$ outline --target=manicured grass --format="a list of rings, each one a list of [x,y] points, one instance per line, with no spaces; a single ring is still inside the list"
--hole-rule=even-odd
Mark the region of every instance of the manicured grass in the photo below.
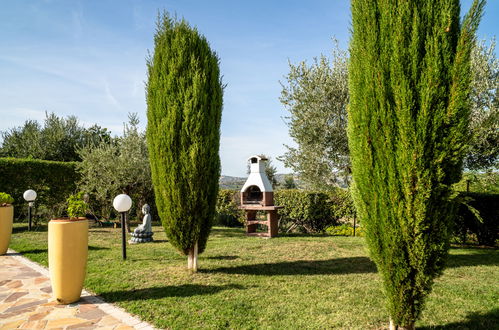
[[[160,328],[187,329],[195,328],[272,329],[380,329],[387,325],[388,316],[385,310],[381,284],[374,265],[369,259],[365,250],[363,238],[355,237],[293,236],[264,239],[244,236],[242,229],[214,228],[205,253],[199,258],[200,272],[190,275],[186,269],[187,258],[178,254],[167,241],[161,227],[154,227],[156,242],[128,246],[128,260],[121,261],[120,229],[94,228],[90,229],[90,244],[86,288]],[[496,329],[499,322],[499,254],[498,250],[471,248],[461,249],[453,248],[444,275],[437,280],[428,300],[422,318],[417,324],[418,328],[459,329]],[[47,231],[27,232],[24,226],[16,225],[10,247],[25,254],[29,258],[47,266]]]

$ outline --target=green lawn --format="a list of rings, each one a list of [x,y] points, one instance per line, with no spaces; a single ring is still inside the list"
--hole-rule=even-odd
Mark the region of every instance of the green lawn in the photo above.
[[[287,236],[271,239],[264,239],[244,236],[242,229],[214,228],[205,253],[199,256],[199,273],[189,274],[186,268],[187,259],[177,253],[167,241],[161,227],[154,227],[156,242],[128,246],[128,261],[121,261],[120,229],[91,228],[86,288],[160,328],[187,329],[195,328],[292,329],[380,329],[387,325],[388,316],[385,310],[381,285],[374,265],[367,256],[363,239],[358,237]],[[472,248],[462,249],[452,248],[447,270],[436,282],[421,319],[417,324],[418,328],[459,329],[497,329],[499,324],[499,254],[498,250]],[[29,258],[47,266],[47,231],[27,232],[25,225],[16,224],[10,247],[25,254]]]

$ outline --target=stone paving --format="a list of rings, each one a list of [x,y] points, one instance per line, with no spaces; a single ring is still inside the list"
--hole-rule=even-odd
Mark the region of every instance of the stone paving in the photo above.
[[[0,329],[112,329],[116,330],[133,329],[154,329],[151,325],[132,316],[121,309],[105,302],[101,299],[84,291],[81,300],[76,303],[68,305],[58,305],[52,297],[48,269],[32,262],[11,250],[7,254],[0,256]]]

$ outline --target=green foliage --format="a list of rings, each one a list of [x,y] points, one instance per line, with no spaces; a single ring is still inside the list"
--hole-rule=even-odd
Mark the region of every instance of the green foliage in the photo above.
[[[14,128],[2,133],[3,142],[0,148],[0,156],[5,157],[28,158],[61,161],[77,161],[81,160],[78,154],[78,150],[83,147],[103,143],[109,143],[111,138],[110,133],[105,128],[95,125],[87,129],[80,125],[76,116],[69,116],[66,118],[60,118],[53,113],[46,113],[46,117],[43,128],[37,121],[31,120],[27,120],[23,126]]]
[[[492,39],[488,47],[483,40],[476,43],[473,49],[471,59],[471,69],[473,73],[471,99],[471,108],[470,125],[471,135],[470,150],[465,159],[465,167],[472,170],[481,170],[495,168],[499,168],[499,61],[495,54],[495,39]]]
[[[37,210],[46,210],[45,216],[47,221],[49,217],[56,217],[61,216],[64,211],[66,199],[76,190],[76,182],[80,179],[79,175],[76,171],[76,163],[72,162],[60,162],[40,160],[11,158],[0,158],[0,187],[14,197],[16,201],[14,204],[17,218],[21,211],[26,209],[26,203],[22,197],[24,192],[29,189],[34,189],[37,193],[37,197],[36,202]],[[38,211],[37,214],[42,215]]]
[[[494,246],[498,238],[499,228],[499,210],[497,206],[499,203],[499,194],[475,193],[460,193],[456,200],[459,204],[458,215],[456,218],[454,230],[454,235],[460,238],[463,244],[467,242],[467,238],[469,234],[476,236],[478,244],[483,245]]]
[[[466,192],[469,188],[469,192],[499,194],[499,172],[495,171],[489,171],[485,172],[467,172],[463,173],[463,178],[459,182],[454,185],[454,190],[461,192]]]
[[[139,121],[136,114],[129,114],[129,122],[124,125],[123,136],[115,138],[108,144],[91,145],[80,150],[79,155],[82,160],[77,167],[81,177],[79,184],[81,190],[88,192],[90,196],[89,203],[102,217],[108,219],[112,212],[112,206],[110,202],[117,194],[124,193],[129,195],[134,201],[134,208],[139,218],[142,205],[148,203],[152,208],[151,212],[154,218],[155,209],[154,196],[145,134],[138,129]]]
[[[230,227],[239,227],[243,225],[244,220],[243,216],[244,212],[238,208],[240,203],[240,192],[232,190],[224,189],[220,189],[218,193],[216,211],[216,219],[214,225],[220,225]]]
[[[294,178],[292,174],[289,174],[284,177],[283,189],[297,189],[297,185],[296,184]]]
[[[0,192],[0,206],[3,206],[7,204],[11,204],[15,201],[14,200],[10,195],[6,193]]]
[[[331,210],[333,217],[339,221],[342,219],[352,219],[356,216],[356,212],[354,204],[351,193],[348,189],[336,188],[335,189],[327,191],[328,196]]]
[[[333,226],[327,227],[325,231],[328,235],[337,236],[354,236],[354,231],[352,226],[348,224],[344,224],[337,226]],[[355,236],[363,237],[365,235],[364,231],[362,227],[356,227],[355,234]]]
[[[348,84],[348,57],[346,52],[339,49],[337,40],[334,47],[331,60],[322,55],[319,59],[315,58],[312,66],[303,61],[297,65],[289,63],[290,71],[286,78],[286,84],[282,84],[281,102],[289,112],[289,116],[286,117],[290,135],[298,146],[296,147],[285,146],[289,150],[279,158],[288,167],[293,169],[310,189],[327,189],[348,182],[350,164],[346,128],[347,124]]]
[[[274,199],[275,205],[282,206],[285,208],[278,210],[280,231],[297,231],[305,233],[321,233],[329,226],[335,224],[338,219],[333,212],[332,206],[328,194],[323,192],[308,191],[292,189],[293,190],[279,190],[274,192]]]
[[[353,175],[353,196],[359,216],[364,227],[371,257],[375,262],[383,281],[389,314],[395,325],[411,327],[421,314],[425,298],[430,291],[435,277],[441,274],[448,251],[450,230],[454,214],[451,198],[451,185],[460,179],[464,156],[467,151],[470,83],[472,78],[470,70],[470,59],[475,34],[485,1],[474,1],[471,11],[461,24],[459,0],[389,2],[378,0],[352,0],[352,25],[353,33],[350,50],[349,85],[350,95],[348,133]]]
[[[70,195],[67,200],[68,207],[67,210],[68,215],[70,218],[74,218],[83,217],[86,215],[87,211],[87,205],[83,199],[83,192],[78,192],[80,193]]]
[[[214,218],[220,173],[219,147],[223,89],[219,69],[219,60],[216,54],[211,50],[207,41],[196,29],[190,27],[186,21],[172,19],[165,13],[158,18],[156,34],[154,38],[155,51],[147,61],[148,72],[147,93],[148,118],[147,139],[153,181],[159,215],[171,244],[186,255],[198,244],[199,254],[204,251]]]

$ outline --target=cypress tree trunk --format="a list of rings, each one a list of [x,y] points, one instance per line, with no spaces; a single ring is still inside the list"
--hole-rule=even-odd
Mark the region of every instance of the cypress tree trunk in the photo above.
[[[464,153],[466,149],[469,111],[470,55],[475,33],[485,2],[477,0],[461,25],[459,0],[423,0],[419,1],[351,0],[353,34],[351,44],[349,79],[350,97],[348,131],[353,177],[353,193],[357,211],[366,229],[366,235],[371,257],[376,264],[383,281],[390,321],[390,329],[412,329],[422,310],[425,297],[431,290],[434,278],[442,272],[449,245],[448,240],[453,213],[450,185],[460,178]]]
[[[148,69],[147,98],[148,112],[147,140],[157,207],[164,228],[171,244],[184,254],[189,256],[189,264],[193,270],[197,270],[197,254],[204,251],[214,217],[220,171],[219,146],[223,88],[219,72],[219,61],[217,56],[210,48],[205,38],[183,20],[179,21],[171,18],[165,13],[158,18],[157,29],[154,40],[155,48],[147,63]]]

